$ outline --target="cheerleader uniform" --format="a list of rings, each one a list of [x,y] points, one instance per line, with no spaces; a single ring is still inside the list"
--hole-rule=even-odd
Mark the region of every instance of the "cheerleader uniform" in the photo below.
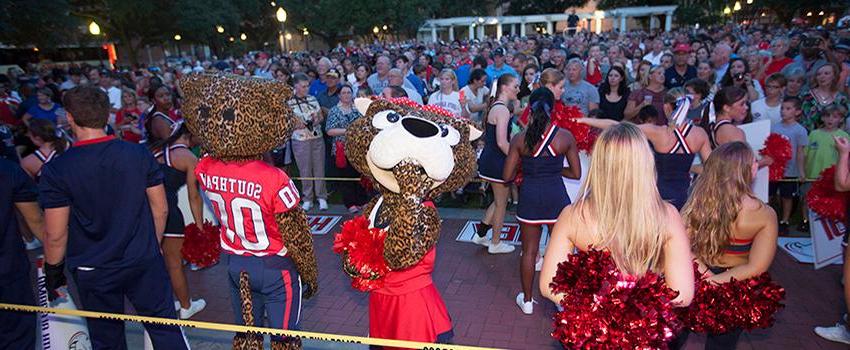
[[[165,230],[163,235],[164,237],[183,238],[184,234],[185,225],[182,213],[178,205],[178,199],[177,194],[180,188],[186,184],[186,172],[180,171],[173,167],[171,160],[171,151],[180,148],[188,149],[187,145],[179,144],[173,144],[155,153],[154,157],[158,159],[162,158],[164,162],[160,164],[164,177],[164,184],[168,208],[168,213]]]
[[[693,127],[689,122],[682,129],[676,128],[673,129],[677,140],[673,147],[666,153],[657,152],[651,144],[656,164],[657,176],[657,187],[662,199],[671,203],[679,210],[683,207],[688,197],[688,190],[690,186],[690,168],[695,157],[687,143],[686,138]],[[678,153],[681,149],[684,153]]]
[[[710,126],[709,139],[712,150],[715,149],[720,146],[717,142],[716,139],[716,134],[720,127],[726,124],[731,124],[731,121],[727,120],[722,120],[711,124]]]
[[[56,157],[57,153],[54,149],[49,154],[45,155],[44,153],[39,150],[35,150],[34,155],[42,162],[42,166],[37,173],[34,180],[37,183],[41,175],[42,170],[45,164],[46,164],[52,160]]]
[[[552,140],[556,137],[559,128],[552,124],[542,136],[542,140],[531,156],[521,156],[521,163],[523,174],[523,182],[519,189],[519,202],[516,217],[521,223],[538,225],[545,224],[554,224],[563,208],[571,203],[562,179],[561,173],[564,163],[565,155],[557,155],[551,145]]]
[[[506,159],[506,154],[499,148],[497,140],[497,125],[485,121],[484,147],[478,160],[478,175],[483,179],[491,182],[500,183],[507,183],[502,178],[502,174]],[[491,108],[500,105],[507,108],[503,102],[499,101],[494,103]],[[509,130],[506,130],[506,137],[509,137]]]
[[[445,343],[449,341],[453,335],[451,319],[441,296],[433,283],[431,275],[433,271],[436,257],[436,247],[432,247],[417,264],[403,270],[390,272],[383,277],[384,287],[372,291],[369,295],[369,336],[378,338]],[[383,197],[380,197],[370,214],[370,226],[385,229],[390,225],[385,218],[389,215],[383,212]],[[427,201],[425,205],[433,207],[433,203]],[[395,349],[385,347],[382,349]]]

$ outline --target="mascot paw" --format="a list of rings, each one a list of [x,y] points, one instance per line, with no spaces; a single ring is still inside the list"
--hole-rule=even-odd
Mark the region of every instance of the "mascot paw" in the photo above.
[[[271,341],[271,350],[299,350],[303,348],[301,340],[299,337],[291,337],[288,336],[279,341]]]
[[[262,335],[256,334],[238,333],[233,339],[233,350],[263,350],[263,339]]]
[[[424,170],[420,165],[413,161],[408,160],[404,160],[394,167],[392,171],[399,184],[400,192],[405,195],[412,195],[421,198],[425,196],[425,192],[431,188],[434,182],[430,177],[428,177]]]

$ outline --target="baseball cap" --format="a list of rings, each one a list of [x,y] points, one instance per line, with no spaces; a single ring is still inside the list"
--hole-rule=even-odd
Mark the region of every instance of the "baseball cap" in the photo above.
[[[505,51],[504,49],[500,47],[501,48],[496,48],[492,53],[493,56],[503,56],[505,55]]]
[[[340,78],[340,73],[334,68],[330,68],[325,74],[325,76],[331,76],[335,78]]]
[[[834,47],[835,50],[841,50],[850,52],[850,39],[841,39]]]
[[[269,54],[268,54],[264,52],[259,52],[255,54],[255,59],[268,59],[270,58]]]
[[[691,48],[689,44],[685,43],[681,43],[676,45],[675,44],[673,51],[675,53],[689,53],[691,52]]]

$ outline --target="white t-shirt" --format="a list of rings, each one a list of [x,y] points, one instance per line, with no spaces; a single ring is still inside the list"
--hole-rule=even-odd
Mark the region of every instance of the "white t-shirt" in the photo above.
[[[776,105],[772,107],[767,105],[765,98],[760,98],[752,103],[751,108],[751,112],[753,116],[753,121],[766,120],[770,120],[772,126],[781,123],[781,102]]]
[[[460,95],[458,91],[453,91],[449,94],[445,95],[440,91],[436,91],[429,97],[428,101],[428,105],[432,105],[444,108],[459,117],[463,114],[462,113],[460,102]]]
[[[112,86],[108,90],[101,87],[101,91],[102,90],[107,93],[111,107],[115,109],[121,109],[122,105],[122,93],[120,89],[116,87]]]
[[[643,60],[649,61],[652,65],[660,65],[661,61],[661,57],[664,55],[664,51],[660,51],[657,55],[652,52],[647,53],[643,58]]]
[[[479,104],[483,103],[489,94],[490,90],[486,87],[479,88],[477,94],[473,93],[469,85],[465,85],[461,90],[467,103]],[[474,121],[481,122],[482,118],[482,111],[476,112],[470,112],[468,109],[468,105],[464,105],[463,108],[469,112],[469,118]]]

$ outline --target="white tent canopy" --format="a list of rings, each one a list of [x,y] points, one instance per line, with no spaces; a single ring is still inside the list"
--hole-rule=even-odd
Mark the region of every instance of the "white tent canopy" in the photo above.
[[[484,28],[489,25],[496,25],[496,37],[500,38],[503,34],[503,25],[510,25],[511,35],[516,35],[516,24],[519,24],[520,36],[526,36],[526,24],[546,24],[546,33],[554,33],[553,27],[556,22],[566,22],[570,13],[559,13],[555,14],[548,14],[517,16],[458,17],[427,20],[425,24],[418,30],[422,32],[431,32],[431,41],[439,41],[438,31],[448,30],[448,39],[451,41],[455,40],[454,27],[468,27],[468,36],[469,40],[477,38],[484,39]],[[651,16],[650,26],[653,26],[655,17],[661,15],[665,16],[664,30],[669,31],[672,27],[672,17],[677,6],[671,5],[669,6],[652,6],[626,7],[603,11],[595,11],[591,13],[576,13],[579,19],[587,22],[589,27],[591,21],[595,21],[595,32],[601,32],[602,20],[606,18],[619,18],[619,25],[614,25],[622,31],[627,30],[627,18]]]

